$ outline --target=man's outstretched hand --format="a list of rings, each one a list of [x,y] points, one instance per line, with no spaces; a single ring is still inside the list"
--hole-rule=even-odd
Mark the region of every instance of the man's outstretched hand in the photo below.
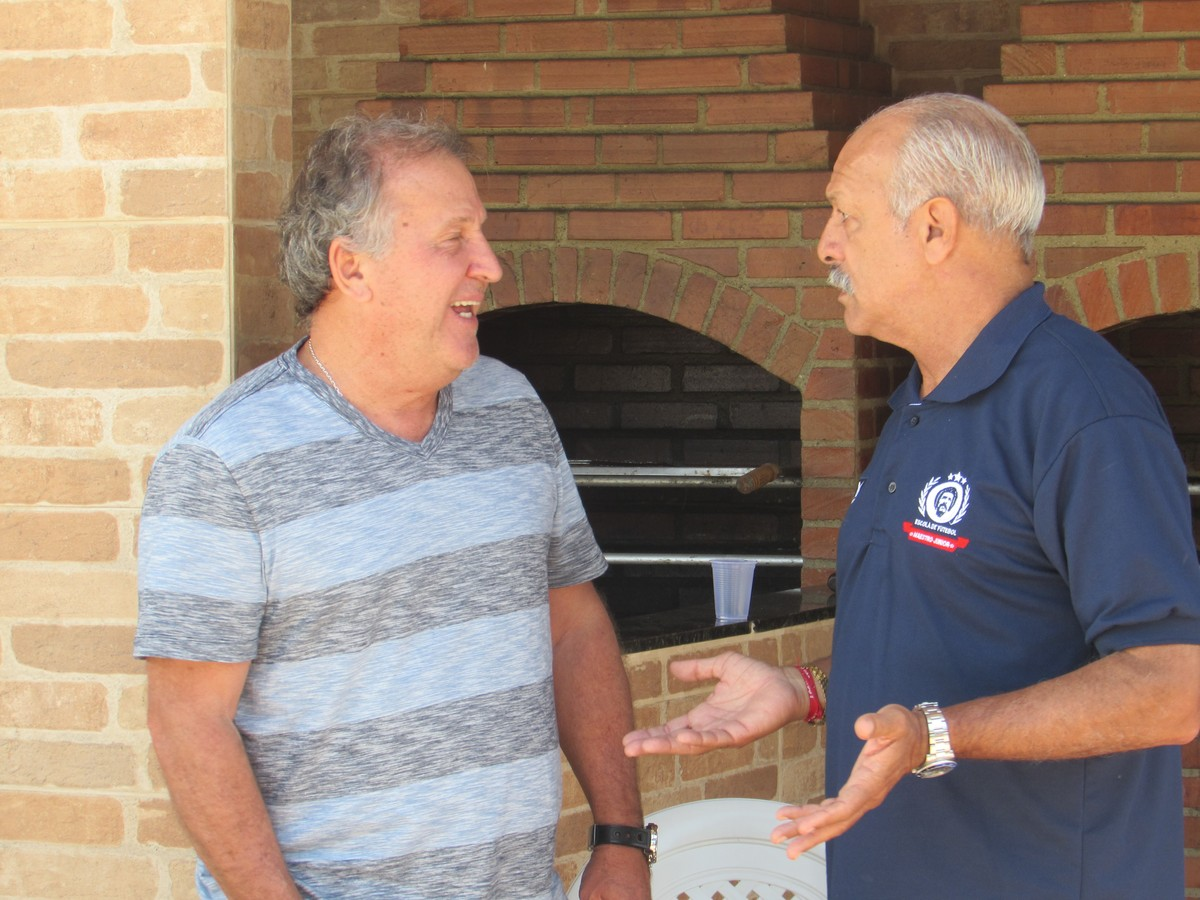
[[[671,674],[687,682],[720,679],[711,695],[688,713],[662,725],[629,733],[624,738],[625,754],[632,757],[649,754],[697,754],[719,748],[743,746],[806,714],[808,699],[799,673],[767,664],[733,652],[726,652],[716,657],[672,662]]]
[[[860,716],[854,725],[857,736],[866,742],[847,780],[838,795],[818,804],[784,807],[778,811],[778,818],[788,820],[774,829],[770,838],[777,843],[787,842],[787,854],[792,860],[813,847],[845,832],[867,812],[879,806],[897,783],[924,759],[928,739],[923,722],[910,710],[898,705],[889,705],[874,713]]]

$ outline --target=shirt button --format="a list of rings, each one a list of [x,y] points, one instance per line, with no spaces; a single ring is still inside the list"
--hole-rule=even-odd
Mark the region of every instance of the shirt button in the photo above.
[[[894,481],[889,483],[887,486],[887,491],[890,493],[894,493],[898,487]]]
[[[915,426],[919,423],[920,419],[919,415],[915,415],[910,418],[909,422],[910,426]]]

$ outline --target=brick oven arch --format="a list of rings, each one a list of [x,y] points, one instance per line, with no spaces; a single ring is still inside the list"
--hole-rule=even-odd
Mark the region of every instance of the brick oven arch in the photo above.
[[[491,288],[488,310],[536,305],[582,303],[630,309],[674,323],[718,342],[802,391],[814,369],[834,359],[848,360],[850,343],[838,319],[801,319],[796,286],[743,287],[714,268],[686,259],[678,251],[599,245],[522,246],[518,249],[497,248],[506,277]]]

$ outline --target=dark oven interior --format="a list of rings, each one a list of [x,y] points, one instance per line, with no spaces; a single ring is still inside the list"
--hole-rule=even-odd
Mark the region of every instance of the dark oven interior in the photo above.
[[[627,309],[574,304],[532,306],[489,313],[480,320],[480,350],[524,372],[546,403],[560,433],[594,531],[611,567],[598,584],[617,620],[696,605],[712,606],[710,558],[718,554],[756,557],[755,595],[800,586],[800,392],[764,369],[709,338],[669,322]],[[737,488],[738,476],[769,463],[774,481],[745,494]]]

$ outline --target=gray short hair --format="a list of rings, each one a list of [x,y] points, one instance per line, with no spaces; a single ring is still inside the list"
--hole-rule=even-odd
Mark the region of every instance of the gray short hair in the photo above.
[[[327,258],[333,239],[342,237],[352,249],[377,258],[385,254],[390,245],[394,213],[382,199],[386,167],[444,152],[466,163],[470,157],[469,145],[457,131],[442,121],[391,114],[374,118],[359,114],[342,118],[319,135],[308,152],[279,219],[281,254],[279,276],[296,297],[296,312],[302,318],[311,315],[329,290],[331,275]]]
[[[896,220],[905,224],[920,204],[940,195],[951,200],[967,223],[995,235],[1010,235],[1027,260],[1032,259],[1034,236],[1041,220],[1045,198],[1045,183],[1036,151],[1021,128],[992,106],[973,96],[944,93],[915,96],[883,109],[875,116],[901,114],[911,119],[911,127],[900,142],[889,188],[889,203]]]

